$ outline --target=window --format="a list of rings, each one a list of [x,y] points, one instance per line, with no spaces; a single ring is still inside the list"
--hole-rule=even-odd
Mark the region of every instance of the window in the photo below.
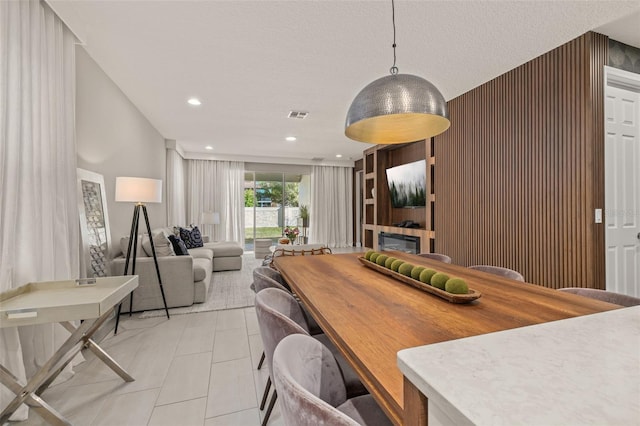
[[[310,174],[298,173],[275,172],[245,171],[245,250],[254,250],[254,240],[258,238],[262,239],[266,238],[271,239],[275,244],[283,235],[283,229],[288,226],[299,226],[301,243],[307,237],[306,229],[302,228],[303,223],[300,214],[301,206],[309,206],[310,198]]]

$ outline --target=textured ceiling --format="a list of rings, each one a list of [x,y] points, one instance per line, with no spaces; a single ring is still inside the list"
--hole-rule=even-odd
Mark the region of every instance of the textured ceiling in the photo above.
[[[344,135],[345,113],[356,94],[371,81],[387,74],[392,62],[391,1],[77,1],[47,0],[85,44],[84,48],[166,139],[175,139],[189,155],[213,155],[219,158],[245,157],[248,161],[289,161],[308,162],[314,157],[334,162],[336,154],[343,154],[342,160],[359,158],[368,145],[349,140]],[[640,48],[640,1],[397,1],[396,8],[398,67],[401,73],[417,74],[435,84],[449,100],[588,31],[597,30]],[[289,110],[309,111],[307,120],[287,119]],[[186,100],[195,95],[204,103],[199,107],[188,106]],[[285,136],[297,136],[297,142],[285,142]],[[205,145],[212,145],[214,151],[205,151]]]

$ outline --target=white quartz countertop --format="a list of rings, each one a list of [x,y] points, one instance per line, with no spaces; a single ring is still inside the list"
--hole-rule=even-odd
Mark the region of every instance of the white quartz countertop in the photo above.
[[[503,425],[640,425],[640,306],[557,321],[398,351],[398,365],[403,373],[429,400],[430,406],[435,403],[454,424]]]

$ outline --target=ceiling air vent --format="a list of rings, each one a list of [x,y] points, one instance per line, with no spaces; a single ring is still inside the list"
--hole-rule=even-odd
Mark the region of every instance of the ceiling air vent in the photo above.
[[[309,114],[308,112],[296,111],[290,111],[288,115],[288,118],[301,119],[305,119],[308,115]]]
[[[311,160],[315,162],[320,162],[324,160],[324,158],[318,157],[313,157]]]

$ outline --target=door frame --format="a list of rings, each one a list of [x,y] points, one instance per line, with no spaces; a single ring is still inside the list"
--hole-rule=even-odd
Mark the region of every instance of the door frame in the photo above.
[[[605,89],[608,86],[616,87],[638,93],[640,93],[640,74],[638,74],[605,65],[604,69]]]
[[[640,74],[638,74],[605,65],[604,70],[604,91],[603,102],[606,102],[607,90],[610,87],[626,90],[636,93],[640,93]],[[607,250],[604,250],[605,278],[607,277],[606,268],[607,261],[606,263]],[[605,165],[604,175],[605,181],[604,183],[606,188],[607,171]],[[611,283],[607,283],[605,280],[605,289],[609,289]],[[606,113],[605,116],[605,136],[604,143],[606,143]],[[605,246],[606,248],[606,231],[605,229],[604,238]]]

